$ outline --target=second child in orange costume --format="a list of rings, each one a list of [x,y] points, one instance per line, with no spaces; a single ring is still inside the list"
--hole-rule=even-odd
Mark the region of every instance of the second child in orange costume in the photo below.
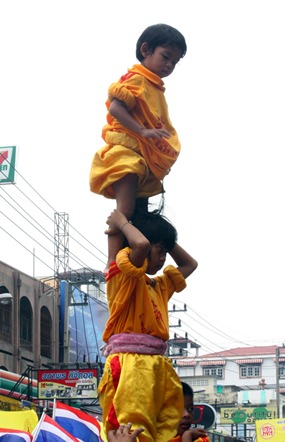
[[[107,220],[109,227],[119,229],[125,236],[129,245],[118,252],[115,262],[111,263],[106,279],[107,283],[106,289],[110,314],[102,337],[106,343],[103,355],[107,357],[102,378],[99,385],[100,401],[103,412],[103,423],[106,435],[110,430],[119,428],[119,423],[131,422],[134,429],[143,427],[144,431],[138,436],[139,442],[165,442],[175,435],[183,407],[181,383],[172,365],[171,361],[165,354],[169,337],[168,302],[174,293],[182,291],[186,286],[186,278],[197,268],[197,263],[177,242],[177,233],[174,227],[158,213],[145,213],[135,216],[132,225],[120,211],[114,210]],[[163,270],[163,274],[154,276],[164,265],[167,252],[178,266],[168,265]]]
[[[102,132],[102,136],[106,144],[94,156],[90,172],[90,187],[91,191],[116,200],[118,209],[130,220],[135,212],[136,198],[146,198],[145,207],[149,197],[162,193],[163,189],[162,181],[169,172],[180,152],[180,143],[176,132],[171,122],[164,94],[164,85],[162,78],[170,76],[179,60],[185,55],[187,48],[184,37],[177,29],[165,24],[158,24],[146,28],[137,41],[136,55],[141,64],[136,64],[115,83],[111,85],[108,92],[107,109],[107,123]],[[109,228],[108,233],[112,236],[109,246],[107,269],[124,243],[122,234]]]

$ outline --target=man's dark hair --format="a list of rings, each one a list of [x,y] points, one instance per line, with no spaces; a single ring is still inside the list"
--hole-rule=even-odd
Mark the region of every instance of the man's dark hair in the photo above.
[[[137,42],[136,49],[136,56],[139,61],[143,61],[143,57],[140,50],[142,43],[147,42],[150,51],[153,52],[157,46],[175,46],[181,50],[181,58],[186,54],[187,48],[186,42],[184,36],[176,29],[166,24],[157,24],[147,27],[142,33]]]
[[[165,247],[167,251],[171,251],[177,241],[177,232],[175,228],[169,221],[166,217],[161,214],[159,210],[155,210],[151,212],[140,211],[136,212],[132,220],[133,225],[141,231],[151,244],[160,244]]]
[[[182,381],[181,384],[182,384],[183,394],[185,396],[189,396],[193,398],[194,394],[192,387],[188,384]]]

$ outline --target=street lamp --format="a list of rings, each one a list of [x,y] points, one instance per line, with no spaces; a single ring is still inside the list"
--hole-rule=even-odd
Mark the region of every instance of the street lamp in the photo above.
[[[8,303],[12,302],[13,296],[8,290],[6,286],[2,285],[1,287],[0,285],[0,303],[3,304],[10,304]]]

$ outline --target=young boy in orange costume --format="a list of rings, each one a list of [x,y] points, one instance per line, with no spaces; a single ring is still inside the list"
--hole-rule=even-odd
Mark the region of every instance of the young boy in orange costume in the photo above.
[[[187,48],[184,37],[177,29],[165,24],[156,24],[145,29],[137,41],[136,50],[136,56],[140,63],[135,65],[116,82],[109,87],[107,104],[107,124],[103,127],[102,136],[106,145],[96,152],[93,159],[90,172],[90,190],[109,198],[116,199],[117,207],[130,221],[134,213],[137,198],[145,199],[144,203],[146,207],[148,198],[164,192],[162,182],[177,159],[180,152],[180,141],[169,117],[168,108],[164,93],[165,87],[162,79],[171,75],[180,59],[185,55]],[[114,260],[123,243],[123,236],[120,231],[114,230],[109,227],[109,242],[108,261],[105,272],[107,272],[110,262]]]
[[[181,417],[183,406],[183,399],[181,383],[172,365],[171,361],[165,354],[169,337],[168,302],[174,293],[182,291],[186,286],[186,278],[197,268],[197,263],[177,242],[177,232],[167,219],[157,212],[144,213],[136,215],[130,224],[124,214],[117,209],[112,212],[107,221],[109,227],[117,229],[124,234],[129,246],[120,250],[116,257],[116,261],[110,264],[109,272],[106,277],[108,305],[110,313],[102,338],[106,343],[103,355],[107,357],[102,378],[99,385],[100,401],[103,412],[103,423],[106,435],[111,430],[119,429],[120,423],[131,422],[134,429],[143,427],[144,431],[138,435],[139,442],[165,442],[175,435],[177,428],[177,423]],[[164,265],[168,253],[176,265],[168,265],[163,270],[163,274],[155,276]]]

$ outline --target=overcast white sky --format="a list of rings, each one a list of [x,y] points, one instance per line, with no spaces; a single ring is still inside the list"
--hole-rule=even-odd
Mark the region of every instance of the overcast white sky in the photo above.
[[[34,210],[32,202],[36,200],[33,189],[57,212],[68,213],[70,223],[99,250],[95,255],[100,259],[80,258],[89,267],[102,270],[107,241],[104,233],[106,217],[115,204],[89,192],[88,178],[93,153],[103,145],[101,129],[105,121],[105,102],[108,86],[136,62],[135,47],[138,36],[150,24],[164,22],[178,28],[186,37],[188,52],[165,83],[170,116],[182,142],[181,155],[165,181],[166,214],[177,227],[180,242],[199,262],[198,270],[188,279],[188,288],[174,298],[191,307],[183,317],[183,331],[187,329],[192,339],[202,343],[206,352],[246,345],[281,344],[285,340],[284,317],[284,275],[285,225],[284,202],[285,176],[284,172],[285,68],[285,2],[281,0],[181,0],[177,1],[161,0],[140,2],[111,0],[107,2],[60,0],[1,0],[0,5],[0,146],[18,145],[18,188],[22,189],[23,195],[13,186],[0,187],[0,259],[28,274],[49,275],[53,266],[53,245],[49,246],[52,255],[47,258],[30,229],[32,238],[25,236],[30,228],[15,210],[15,203],[8,199],[12,196],[31,214]],[[71,243],[71,252],[79,256],[84,252]],[[33,260],[32,249],[42,260]],[[28,193],[32,203],[23,202]],[[23,228],[22,233],[10,220]],[[54,234],[51,222],[50,235]],[[71,263],[72,268],[81,267]]]

